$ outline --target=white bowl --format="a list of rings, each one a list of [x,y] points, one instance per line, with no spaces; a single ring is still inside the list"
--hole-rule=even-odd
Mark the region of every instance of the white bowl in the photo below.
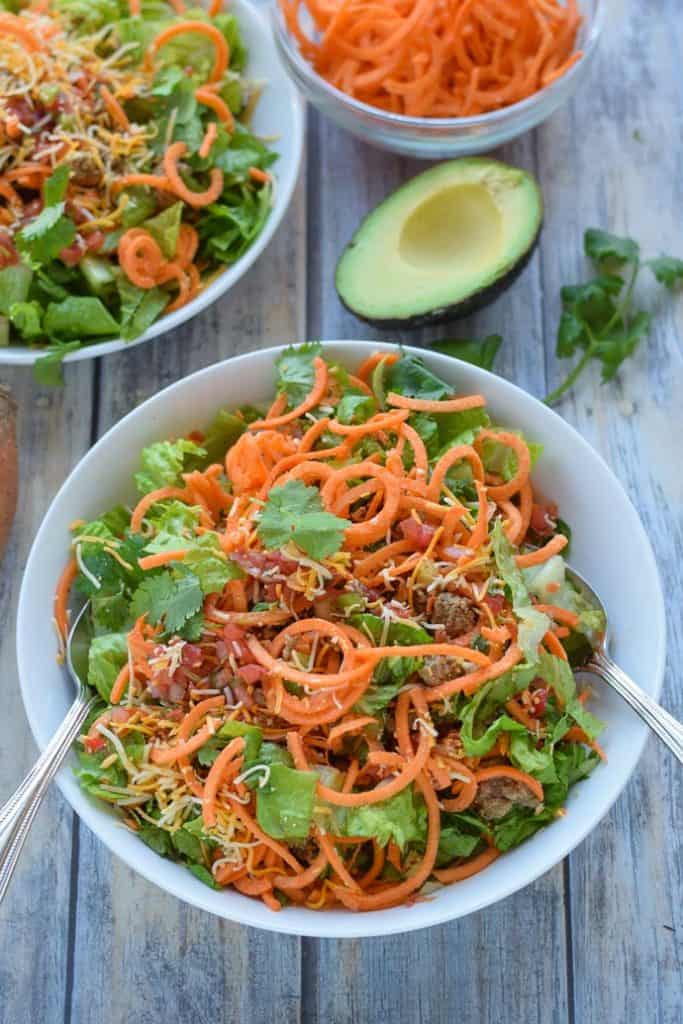
[[[265,83],[251,123],[254,133],[262,138],[273,139],[272,148],[278,153],[278,159],[271,169],[274,180],[273,206],[261,232],[241,258],[228,267],[206,286],[195,299],[176,311],[160,318],[143,334],[132,341],[118,339],[86,345],[65,357],[65,363],[109,354],[136,345],[170,331],[202,311],[225,293],[243,276],[269,244],[288,208],[299,174],[303,151],[304,131],[303,102],[285,70],[276,49],[269,24],[263,14],[247,0],[231,0],[230,11],[236,15],[249,54],[247,72],[248,78]],[[20,344],[0,348],[0,365],[32,365],[42,356],[42,349],[30,349]]]
[[[285,933],[343,938],[398,933],[455,919],[493,903],[533,881],[564,858],[604,816],[635,768],[647,735],[647,729],[618,697],[599,684],[595,712],[608,723],[603,739],[609,761],[572,790],[566,815],[471,879],[443,889],[416,905],[362,914],[341,910],[317,912],[290,906],[276,914],[259,902],[232,891],[213,892],[180,866],[161,858],[121,826],[114,814],[82,793],[68,765],[58,776],[58,785],[79,816],[115,854],[149,880],[189,903],[230,920]],[[592,582],[607,604],[617,660],[652,696],[659,695],[665,658],[665,619],[660,583],[650,543],[635,511],[613,473],[587,443],[555,413],[512,384],[485,371],[438,354],[407,348],[408,352],[421,355],[429,367],[460,391],[484,393],[495,421],[518,429],[546,446],[533,477],[543,494],[553,496],[573,530],[572,564]],[[152,441],[182,435],[205,424],[218,408],[267,401],[273,392],[273,359],[281,349],[267,349],[210,366],[170,386],[134,410],[109,431],[79,463],[50,505],[32,548],[22,584],[17,625],[18,658],[22,695],[32,731],[40,747],[44,747],[66,712],[72,694],[63,670],[55,663],[56,643],[51,621],[53,589],[67,556],[68,525],[78,517],[92,518],[111,505],[134,497],[131,482],[141,448]],[[350,341],[326,343],[325,354],[353,368],[382,344]]]

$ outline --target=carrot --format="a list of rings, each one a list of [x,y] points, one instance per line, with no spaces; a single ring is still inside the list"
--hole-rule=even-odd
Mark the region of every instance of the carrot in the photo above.
[[[225,706],[225,699],[222,694],[204,699],[193,707],[185,716],[178,729],[178,740],[183,742],[189,739],[194,729],[205,715],[211,710]],[[198,779],[190,762],[189,754],[178,754],[177,762],[186,783],[194,795],[201,799],[204,791],[204,784]]]
[[[170,499],[175,499],[192,504],[186,489],[175,487],[164,487],[146,494],[137,504],[132,514],[130,527],[132,532],[140,532],[144,518],[148,510],[157,502]],[[203,525],[212,525],[207,510],[202,508],[201,520]]]
[[[346,807],[364,806],[382,802],[402,791],[415,780],[425,765],[433,742],[432,738],[426,730],[422,730],[418,747],[414,757],[406,762],[405,766],[398,775],[369,791],[353,793],[343,793],[319,783],[317,789],[319,796],[330,804]]]
[[[367,725],[377,726],[377,720],[371,716],[366,715],[348,720],[341,723],[331,729],[328,736],[328,746],[333,747],[339,739],[351,733],[363,730]]]
[[[214,731],[209,725],[205,725],[194,734],[190,739],[167,748],[155,747],[152,751],[150,757],[151,761],[156,764],[163,765],[171,764],[182,756],[187,756],[194,753],[199,749],[214,735]]]
[[[71,558],[65,567],[60,576],[55,593],[54,602],[54,617],[59,635],[65,644],[68,635],[69,627],[68,604],[71,587],[79,571],[75,558]]]
[[[503,108],[533,95],[565,73],[583,56],[580,50],[573,51],[581,19],[574,0],[520,0],[491,4],[465,0],[457,5],[442,5],[423,0],[408,0],[400,5],[388,0],[379,0],[371,5],[363,0],[334,0],[330,3],[306,0],[302,4],[310,14],[318,34],[317,39],[306,34],[298,21],[302,0],[278,0],[288,29],[299,45],[302,54],[328,82],[363,103],[398,114],[419,117],[463,117]]]
[[[318,855],[307,868],[299,874],[293,875],[275,875],[272,880],[273,887],[289,892],[305,888],[317,879],[327,866],[328,862],[328,857],[321,845],[321,849]]]
[[[357,479],[369,476],[379,480],[384,488],[384,503],[381,511],[364,522],[354,523],[345,530],[345,541],[348,546],[364,546],[384,537],[397,515],[400,498],[400,488],[397,478],[385,468],[372,463],[367,458],[364,462],[352,464],[335,471],[324,485],[320,495],[326,508],[333,505],[338,487],[348,479]]]
[[[8,388],[0,384],[0,478],[3,482],[0,498],[0,561],[5,549],[13,522],[16,509],[18,492],[18,455],[16,433],[16,404]],[[66,633],[61,634],[65,637]]]
[[[549,560],[553,556],[559,553],[566,547],[568,540],[566,536],[559,534],[554,537],[544,546],[532,552],[516,556],[515,560],[516,564],[519,568],[525,568],[543,563]]]
[[[403,409],[434,413],[446,413],[459,412],[486,406],[486,399],[481,395],[476,394],[460,398],[440,400],[432,400],[413,398],[393,393],[387,396],[387,404]]]
[[[333,887],[336,895],[341,902],[351,909],[359,911],[377,910],[393,906],[404,901],[421,887],[431,874],[436,860],[440,833],[440,809],[434,790],[425,773],[421,773],[415,780],[417,786],[425,800],[428,818],[427,825],[428,831],[425,851],[422,860],[413,874],[400,883],[376,893],[359,895],[336,886]]]
[[[501,778],[508,779],[525,785],[536,799],[543,803],[544,797],[542,784],[532,776],[510,765],[496,765],[475,771],[475,778],[478,784],[494,779]]]
[[[484,683],[505,673],[522,659],[522,651],[518,646],[513,644],[508,649],[504,656],[498,661],[486,667],[428,689],[426,696],[429,702],[441,700],[460,692],[470,695],[480,688]]]
[[[3,12],[0,16],[0,35],[13,36],[27,48],[31,52],[36,52],[44,49],[43,45],[36,37],[24,19],[10,13]]]
[[[120,670],[113,684],[109,699],[111,704],[118,704],[123,696],[130,679],[130,667],[128,661]]]
[[[518,492],[528,480],[531,464],[531,459],[528,447],[522,438],[515,434],[509,432],[486,430],[481,430],[475,440],[475,448],[479,453],[486,440],[494,441],[512,449],[516,455],[518,464],[517,470],[513,477],[505,483],[489,486],[488,491],[489,497],[496,501],[504,500]]]
[[[568,656],[561,643],[560,640],[554,632],[548,630],[543,637],[543,642],[548,650],[557,657],[564,661],[568,661]]]
[[[320,403],[327,389],[328,383],[328,372],[326,362],[320,357],[316,357],[313,364],[315,373],[313,387],[302,403],[289,412],[268,419],[254,421],[249,426],[250,431],[280,427],[297,419],[304,415]]]
[[[336,850],[333,838],[318,830],[317,839],[333,871],[344,885],[350,890],[354,892],[361,892],[360,884],[350,875],[342,859]]]
[[[187,146],[185,142],[180,141],[171,144],[166,150],[163,161],[164,171],[176,195],[189,205],[196,208],[209,205],[217,200],[223,189],[223,173],[219,168],[215,167],[211,170],[209,187],[204,192],[194,192],[186,186],[178,171],[177,162],[187,151]]]
[[[209,155],[211,148],[217,137],[217,128],[215,122],[210,122],[208,126],[204,137],[198,151],[199,156],[203,159],[206,159]]]
[[[458,865],[441,869],[436,869],[432,872],[435,878],[443,884],[448,884],[461,881],[472,876],[490,865],[500,854],[499,850],[492,846],[476,856]]]
[[[173,188],[168,178],[164,176],[144,173],[133,173],[124,175],[113,182],[111,187],[114,195],[126,187],[139,186],[145,186],[155,188],[162,191],[173,192]]]
[[[397,352],[374,352],[358,368],[357,375],[360,380],[367,384],[373,371],[380,362],[384,361],[386,366],[391,366],[401,358],[401,354]]]
[[[213,827],[216,822],[216,800],[219,789],[224,780],[227,770],[235,758],[243,753],[245,742],[244,737],[236,737],[222,750],[212,765],[204,786],[204,792],[202,800],[202,813],[204,822],[207,827]]]
[[[147,69],[151,68],[153,59],[159,49],[176,36],[193,32],[204,35],[213,42],[215,49],[215,60],[209,81],[214,82],[221,80],[227,69],[229,62],[229,48],[224,35],[214,24],[200,21],[188,20],[175,23],[162,30],[155,38],[148,48],[145,59]]]
[[[272,176],[267,172],[254,166],[250,166],[248,171],[250,179],[256,183],[267,184],[272,182]]]
[[[435,643],[433,644],[418,644],[387,647],[382,646],[370,647],[356,651],[357,660],[376,662],[384,658],[397,656],[406,657],[445,656],[460,658],[481,666],[490,666],[491,660],[487,655],[478,650],[451,643]]]
[[[138,559],[138,564],[141,569],[148,570],[160,567],[174,561],[182,561],[188,553],[188,549],[185,548],[152,554]]]
[[[579,623],[579,616],[575,613],[567,609],[551,604],[535,604],[535,609],[549,616],[555,621],[567,625],[572,629],[576,629]]]
[[[197,89],[194,94],[197,102],[212,109],[228,132],[232,133],[235,129],[235,122],[234,117],[230,109],[221,97],[216,94],[211,87],[204,86]]]
[[[120,128],[125,131],[130,130],[130,122],[123,108],[119,102],[106,86],[100,86],[100,95],[107,110],[114,123]]]

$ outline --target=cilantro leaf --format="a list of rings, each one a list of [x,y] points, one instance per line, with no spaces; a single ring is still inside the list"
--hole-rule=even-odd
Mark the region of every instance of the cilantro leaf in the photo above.
[[[43,195],[45,206],[53,206],[65,199],[70,173],[68,164],[62,164],[55,170],[45,182],[43,190]]]
[[[683,281],[683,260],[667,256],[661,257],[649,260],[646,265],[652,270],[658,282],[671,289],[677,284]]]
[[[482,340],[446,340],[433,345],[434,350],[446,355],[461,360],[488,370],[492,370],[495,359],[503,340],[501,335],[495,334],[489,336]]]
[[[453,395],[453,387],[443,381],[429,370],[420,358],[403,354],[399,360],[385,370],[383,384],[385,394],[392,392],[409,397],[433,400],[440,400]]]
[[[609,262],[619,265],[638,262],[640,251],[639,244],[630,238],[617,236],[599,229],[591,228],[585,232],[584,243],[586,254],[598,264]]]
[[[561,294],[563,308],[557,334],[556,353],[559,358],[570,358],[582,351],[581,357],[562,383],[546,396],[545,403],[552,405],[570,390],[588,364],[595,360],[602,364],[602,383],[614,378],[622,364],[633,354],[650,329],[652,318],[650,312],[632,309],[635,285],[642,267],[650,267],[657,281],[670,289],[683,279],[683,260],[667,256],[641,262],[639,245],[634,240],[617,236],[599,229],[590,228],[585,232],[584,243],[586,253],[602,271],[588,282],[562,287]],[[608,271],[629,265],[631,269],[628,282],[620,275]]]
[[[278,373],[277,386],[278,393],[286,393],[290,405],[294,407],[301,403],[312,389],[314,381],[314,359],[321,354],[322,348],[321,344],[317,342],[309,342],[302,345],[289,347],[276,359],[275,366]]]
[[[69,246],[74,240],[76,233],[75,223],[64,215],[65,205],[63,201],[50,206],[46,206],[38,216],[16,234],[15,238],[18,249],[36,263],[46,263],[58,256],[61,250]]]
[[[166,572],[144,579],[133,595],[131,605],[131,614],[136,618],[144,614],[152,625],[162,624],[167,634],[177,633],[202,607],[203,595],[199,580],[192,572],[186,572],[179,574]]]
[[[317,488],[304,485],[301,481],[293,480],[271,490],[258,527],[258,533],[265,547],[269,549],[279,548],[292,541],[312,558],[320,559],[328,557],[340,549],[343,538],[344,530],[348,528],[348,522],[325,511]]]

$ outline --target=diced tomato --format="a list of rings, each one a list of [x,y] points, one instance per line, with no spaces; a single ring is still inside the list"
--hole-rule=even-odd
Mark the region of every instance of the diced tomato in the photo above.
[[[248,685],[252,685],[258,682],[263,678],[265,671],[262,665],[255,664],[248,664],[238,667],[238,676]]]
[[[68,266],[76,266],[82,259],[86,250],[86,245],[81,237],[77,236],[76,240],[69,246],[61,250],[59,254],[60,260]]]
[[[533,504],[530,522],[530,527],[534,532],[540,536],[550,536],[555,532],[556,526],[557,506],[553,504],[545,505]]]
[[[246,631],[237,625],[230,623],[226,623],[223,628],[223,635],[227,643],[244,641],[246,638]]]
[[[548,698],[548,689],[544,686],[534,690],[531,694],[531,706],[529,712],[532,717],[536,718],[540,718],[544,717],[546,711]]]
[[[98,252],[102,247],[105,240],[105,236],[103,232],[97,229],[97,230],[90,232],[85,239],[86,247],[89,252]]]
[[[419,550],[426,550],[431,542],[435,532],[435,528],[428,524],[421,524],[411,517],[409,517],[399,523],[399,528],[405,540],[412,544]]]
[[[189,668],[198,668],[201,664],[203,660],[203,653],[202,648],[197,645],[186,643],[183,647],[181,655],[181,661],[183,665]]]
[[[488,594],[484,597],[484,601],[493,612],[494,616],[499,614],[503,609],[506,603],[504,595],[500,594]]]
[[[134,713],[133,709],[126,707],[114,707],[111,711],[111,720],[115,722],[125,722]]]
[[[83,741],[84,746],[89,753],[94,753],[102,749],[106,745],[103,737],[99,735],[87,736]]]

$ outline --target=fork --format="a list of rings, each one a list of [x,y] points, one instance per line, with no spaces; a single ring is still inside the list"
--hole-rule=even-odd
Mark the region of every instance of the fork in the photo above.
[[[87,659],[91,636],[88,601],[78,614],[69,633],[66,648],[66,663],[69,674],[77,690],[77,695],[62,723],[34,765],[14,793],[0,809],[0,903],[5,895],[33,821],[50,783],[62,764],[89,713],[99,699],[87,685]]]

